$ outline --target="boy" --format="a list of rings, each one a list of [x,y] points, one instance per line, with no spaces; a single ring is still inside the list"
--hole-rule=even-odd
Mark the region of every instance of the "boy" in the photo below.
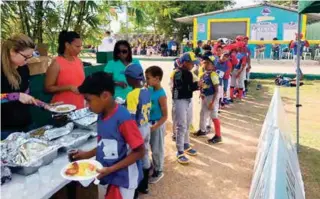
[[[206,71],[201,78],[200,82],[202,103],[200,114],[200,127],[197,136],[206,135],[206,124],[205,122],[210,116],[214,125],[215,131],[215,136],[211,139],[208,140],[208,143],[216,143],[221,142],[221,138],[220,121],[218,118],[219,100],[218,91],[219,93],[219,78],[218,74],[214,70],[214,66],[215,58],[212,56],[208,57],[203,57],[203,64]]]
[[[104,72],[97,72],[87,77],[78,89],[81,94],[83,94],[89,106],[90,110],[100,115],[97,122],[98,140],[97,147],[89,151],[80,151],[75,154],[73,158],[80,159],[87,159],[96,156],[96,159],[103,165],[102,169],[97,170],[99,174],[100,184],[107,185],[106,199],[132,199],[134,196],[134,192],[142,178],[142,166],[139,160],[144,156],[145,152],[143,139],[135,121],[131,119],[130,114],[125,107],[117,104],[114,99],[115,84],[111,76]]]
[[[131,115],[131,118],[136,121],[137,124],[144,140],[145,154],[142,160],[143,166],[143,172],[144,176],[137,189],[136,196],[138,195],[138,192],[145,194],[149,193],[148,192],[148,183],[150,166],[150,162],[148,154],[149,150],[150,134],[150,127],[149,123],[151,104],[151,98],[150,93],[147,88],[143,88],[142,83],[144,81],[144,77],[143,70],[140,64],[136,64],[132,63],[126,67],[125,73],[126,79],[128,83],[133,89],[127,96],[126,103],[127,108]]]
[[[191,115],[192,105],[191,101],[194,90],[198,90],[198,81],[195,82],[193,75],[191,71],[194,65],[195,64],[199,64],[199,62],[196,58],[194,53],[189,52],[183,54],[179,59],[181,65],[179,65],[178,69],[174,71],[173,78],[173,93],[172,98],[175,105],[174,116],[175,116],[177,133],[176,139],[177,155],[177,161],[182,164],[189,164],[189,159],[185,155],[185,153],[189,155],[193,156],[197,155],[197,151],[192,148],[189,143],[189,135],[188,128],[191,123]]]
[[[289,45],[290,49],[293,49],[294,53],[294,59],[295,63],[297,59],[298,47],[298,37],[300,37],[300,55],[302,58],[303,52],[304,47],[309,48],[310,45],[308,41],[306,40],[303,41],[302,38],[303,38],[303,34],[301,33],[299,36],[296,32],[296,36],[295,41],[290,41]]]
[[[247,55],[244,50],[245,46],[244,42],[240,42],[242,41],[236,43],[237,49],[238,52],[236,56],[238,61],[232,73],[230,91],[230,96],[232,101],[234,98],[234,89],[237,83],[237,85],[239,90],[238,95],[238,99],[241,100],[242,100],[243,93],[244,87],[244,79],[246,72],[247,59]]]
[[[195,55],[198,57],[200,57],[202,53],[202,45],[203,43],[200,39],[197,43],[197,46],[194,50]]]
[[[164,158],[164,147],[165,125],[165,121],[166,123],[168,113],[167,108],[167,99],[165,91],[161,85],[161,81],[163,76],[163,72],[161,68],[157,66],[151,66],[145,71],[147,84],[150,88],[149,90],[151,94],[151,103],[150,122],[152,126],[151,129],[151,137],[150,142],[152,154],[152,158],[154,169],[153,173],[149,181],[150,185],[156,183],[164,176],[163,172]]]
[[[225,100],[223,100],[228,88],[228,83],[232,66],[229,60],[230,54],[227,52],[221,52],[220,56],[215,60],[215,72],[218,74],[219,78],[219,90],[218,95],[220,99],[219,100],[220,103],[222,107],[224,106],[225,102],[228,102]]]
[[[181,66],[180,59],[181,58],[176,58],[174,61],[174,70],[170,75],[170,82],[169,84],[171,92],[173,93],[173,76],[174,78],[175,70],[177,69]],[[176,103],[172,102],[172,112],[171,110],[172,118],[172,133],[173,131],[172,140],[175,141],[176,141],[176,125],[174,113],[175,109],[175,104]],[[193,79],[194,82],[197,82],[198,80],[198,78],[196,74],[199,73],[203,72],[203,68],[198,65],[195,66],[197,67],[196,69],[192,71]],[[191,108],[189,109],[190,115],[189,113],[190,119],[190,121],[192,121],[193,113],[193,108],[191,105]],[[192,122],[189,127],[189,131],[190,133],[194,133],[195,132]]]
[[[245,48],[245,52],[247,55],[247,60],[246,75],[244,79],[245,91],[245,95],[247,94],[248,90],[248,86],[250,78],[251,62],[251,54],[250,50],[248,46],[248,43],[249,37],[245,36],[244,38],[245,46],[246,44]]]

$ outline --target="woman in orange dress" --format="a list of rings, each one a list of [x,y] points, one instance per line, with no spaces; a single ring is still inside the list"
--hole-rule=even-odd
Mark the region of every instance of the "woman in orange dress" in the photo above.
[[[65,104],[70,104],[74,105],[79,109],[84,108],[85,104],[84,96],[80,95],[77,88],[81,85],[85,78],[83,66],[82,61],[77,57],[81,50],[82,46],[82,42],[79,35],[76,32],[70,31],[71,32],[63,31],[59,35],[59,39],[58,56],[52,62],[46,73],[45,86],[46,91],[54,94],[52,101],[52,103],[57,102],[62,102]]]

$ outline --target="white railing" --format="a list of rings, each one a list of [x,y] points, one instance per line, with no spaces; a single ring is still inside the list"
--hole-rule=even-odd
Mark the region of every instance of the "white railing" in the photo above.
[[[291,138],[291,129],[289,125],[281,98],[278,86],[275,90],[264,122],[259,140],[258,148],[254,168],[254,172],[249,195],[249,199],[305,199],[304,185],[302,179],[296,148]]]

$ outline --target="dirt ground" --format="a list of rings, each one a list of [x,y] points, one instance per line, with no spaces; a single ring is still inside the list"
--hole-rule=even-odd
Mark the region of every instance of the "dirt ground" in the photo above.
[[[214,135],[209,133],[208,137],[197,138],[191,137],[191,143],[194,148],[198,150],[198,156],[194,157],[190,157],[191,163],[187,166],[180,165],[176,160],[176,150],[175,143],[171,140],[172,130],[172,122],[170,113],[167,124],[167,128],[165,142],[165,163],[164,178],[155,185],[150,185],[150,193],[147,195],[141,195],[139,199],[214,199],[218,198],[235,199],[246,199],[248,198],[258,141],[265,115],[267,111],[273,92],[274,85],[272,81],[268,80],[252,80],[249,94],[242,102],[233,104],[221,111],[220,116],[223,139],[223,143],[216,145],[208,145],[206,142],[207,138]],[[303,108],[301,111],[301,152],[299,156],[301,168],[306,189],[306,198],[315,199],[320,198],[318,191],[320,188],[320,169],[316,166],[320,160],[320,152],[319,111],[315,113],[315,107],[320,108],[319,99],[320,83],[315,83],[310,82],[301,89]],[[290,123],[294,133],[295,125],[295,88],[281,89],[281,93]],[[141,61],[144,68],[153,65],[157,65],[162,66],[164,73],[163,84],[168,96],[169,113],[171,110],[171,94],[169,91],[169,77],[172,70],[172,66],[166,63],[153,61]],[[195,92],[193,102],[194,111],[193,120],[193,124],[198,130],[200,106],[199,94]],[[262,83],[262,90],[255,89],[258,81]],[[318,98],[313,97],[315,93],[318,93]],[[312,117],[310,113],[316,114],[316,117]]]
[[[244,199],[248,197],[257,145],[259,136],[264,118],[272,95],[264,88],[259,91],[255,91],[255,86],[253,83],[251,87],[252,93],[243,102],[234,104],[223,110],[220,114],[223,138],[223,143],[216,145],[208,145],[206,142],[207,138],[214,135],[209,133],[208,137],[198,138],[191,137],[191,142],[194,148],[198,150],[199,154],[195,157],[190,157],[191,163],[187,166],[180,165],[176,160],[176,149],[175,144],[171,138],[172,132],[171,115],[167,123],[167,133],[165,141],[165,164],[164,177],[160,182],[155,185],[150,186],[150,195],[139,197],[143,199],[169,199],[173,198],[177,199],[200,198],[198,199],[217,198]],[[198,98],[199,94],[195,93],[193,101],[194,113],[193,124],[198,130],[199,122],[200,102]],[[168,97],[169,110],[171,110],[171,95],[169,91],[169,77],[172,67],[163,68],[165,73],[163,81]],[[145,66],[144,62],[141,63]]]

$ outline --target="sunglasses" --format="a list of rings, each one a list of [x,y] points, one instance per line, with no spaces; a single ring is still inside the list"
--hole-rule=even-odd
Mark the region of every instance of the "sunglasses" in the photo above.
[[[34,56],[27,57],[26,55],[25,55],[19,52],[18,53],[25,58],[25,62],[26,61]]]
[[[128,50],[119,50],[119,53],[124,54],[128,54]]]

